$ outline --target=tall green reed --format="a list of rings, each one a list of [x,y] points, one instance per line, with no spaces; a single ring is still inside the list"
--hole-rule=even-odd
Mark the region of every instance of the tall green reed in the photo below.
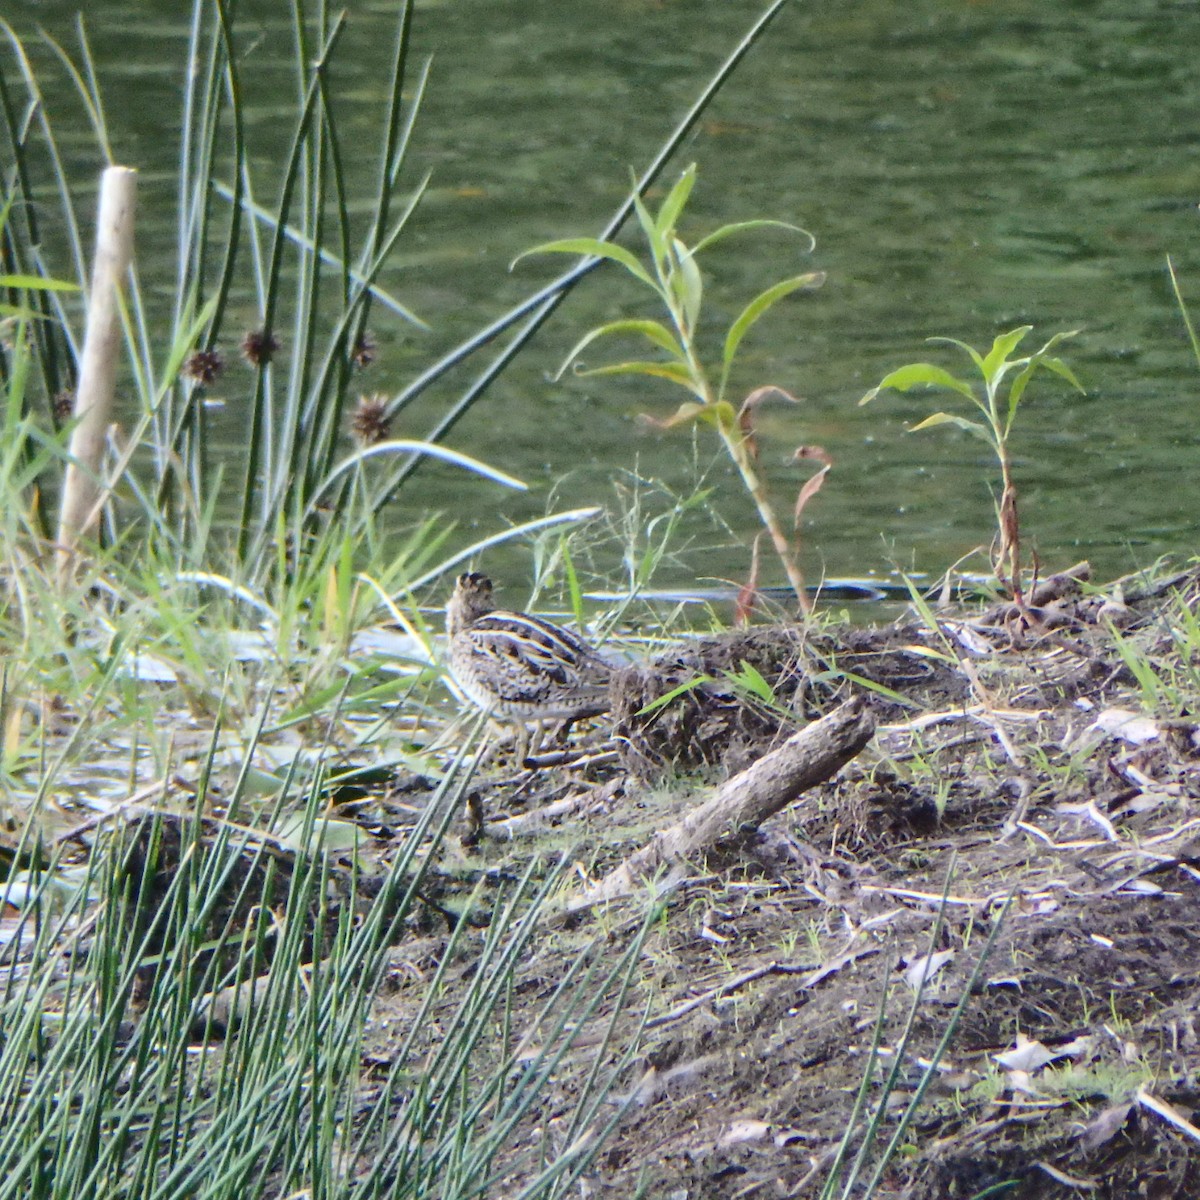
[[[363,887],[358,870],[328,854],[323,771],[311,776],[291,854],[271,834],[204,819],[202,801],[191,815],[117,815],[81,837],[103,848],[70,876],[62,868],[71,840],[23,842],[23,857],[34,866],[0,886],[0,895],[26,888],[25,919],[9,936],[0,969],[0,1162],[0,1200],[63,1198],[286,1196],[302,1191],[329,1196],[483,1196],[520,1183],[528,1196],[565,1196],[621,1116],[610,1090],[628,1074],[637,1039],[612,1037],[618,1017],[628,1029],[631,982],[648,922],[616,957],[602,941],[579,950],[528,1028],[513,1026],[510,1003],[558,873],[531,865],[523,879],[474,890],[446,937],[437,969],[412,994],[405,1023],[374,1084],[362,1077],[368,1018],[403,934],[417,921],[435,854],[468,789],[474,742],[467,742],[412,830],[396,840],[389,869],[375,887]],[[563,1111],[554,1085],[583,1037],[594,1065]],[[513,1149],[528,1142],[552,1097],[562,1139],[533,1162]],[[244,776],[230,799],[234,806],[250,802]],[[464,988],[452,981],[464,959],[473,963]],[[478,931],[480,908],[492,909],[485,933]],[[283,792],[271,802],[278,812],[292,806]]]

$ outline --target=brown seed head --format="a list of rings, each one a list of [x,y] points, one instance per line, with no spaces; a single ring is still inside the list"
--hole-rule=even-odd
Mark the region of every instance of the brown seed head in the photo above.
[[[374,445],[387,439],[390,428],[390,421],[387,415],[388,396],[379,393],[371,395],[360,395],[358,402],[352,417],[352,432],[357,442],[362,446]]]
[[[361,369],[370,365],[375,360],[377,344],[370,331],[364,330],[356,339],[351,352],[351,359],[355,366]]]
[[[224,370],[224,358],[216,347],[194,351],[185,362],[182,373],[203,386],[211,385]]]
[[[270,362],[279,349],[281,344],[278,338],[273,332],[265,330],[248,331],[244,336],[241,343],[241,354],[253,366],[261,366]]]
[[[76,395],[74,389],[66,388],[57,392],[53,398],[52,405],[54,418],[57,423],[61,424],[71,419],[74,414]]]

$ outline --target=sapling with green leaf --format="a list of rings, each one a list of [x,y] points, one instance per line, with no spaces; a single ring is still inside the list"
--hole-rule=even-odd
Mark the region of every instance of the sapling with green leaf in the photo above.
[[[756,219],[724,225],[689,247],[676,230],[696,180],[696,168],[693,163],[670,190],[656,213],[652,214],[635,191],[633,198],[636,215],[650,255],[646,260],[613,241],[586,237],[563,239],[539,245],[521,255],[552,252],[591,256],[617,263],[661,300],[669,320],[627,318],[609,322],[589,331],[571,350],[561,370],[574,363],[595,340],[622,335],[648,342],[657,354],[653,359],[632,359],[588,369],[575,366],[580,376],[639,375],[664,379],[692,394],[670,417],[653,422],[661,428],[686,427],[701,423],[711,426],[717,433],[752,498],[803,611],[812,609],[799,565],[797,541],[785,531],[759,469],[754,416],[763,400],[775,396],[796,402],[785,390],[771,386],[755,388],[737,408],[728,398],[731,376],[741,342],[754,324],[780,300],[794,292],[817,288],[824,280],[823,272],[811,271],[780,280],[754,297],[727,327],[719,354],[708,354],[699,328],[705,284],[697,261],[700,253],[736,233],[765,228],[783,229],[803,236],[807,253],[815,244],[810,234],[796,226],[778,220]],[[814,447],[800,447],[794,458],[816,458],[823,465],[801,490],[792,515],[797,530],[805,506],[819,488],[829,468],[828,455]]]
[[[911,432],[950,423],[984,440],[992,449],[1000,466],[1002,489],[997,508],[998,537],[993,564],[996,574],[1018,604],[1023,604],[1021,553],[1016,484],[1013,478],[1010,439],[1018,407],[1035,373],[1041,368],[1061,377],[1082,395],[1085,391],[1072,371],[1061,359],[1051,353],[1063,340],[1076,336],[1078,330],[1056,333],[1035,353],[1019,358],[1010,357],[1033,327],[1026,325],[998,335],[985,356],[956,338],[931,338],[927,340],[957,346],[972,359],[983,381],[982,396],[973,383],[932,364],[923,362],[910,363],[890,373],[859,402],[866,404],[885,388],[906,391],[921,385],[950,389],[967,399],[983,414],[983,422],[940,410],[912,427]]]

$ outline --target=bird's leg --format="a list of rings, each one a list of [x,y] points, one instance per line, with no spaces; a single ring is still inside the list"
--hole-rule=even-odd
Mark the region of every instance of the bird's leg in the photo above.
[[[541,746],[543,731],[543,722],[540,718],[530,722],[522,722],[518,725],[519,737],[516,763],[517,769],[523,769],[530,765],[529,761],[532,756],[537,754]]]

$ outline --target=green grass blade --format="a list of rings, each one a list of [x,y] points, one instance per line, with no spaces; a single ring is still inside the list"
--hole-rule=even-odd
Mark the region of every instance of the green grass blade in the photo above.
[[[980,402],[970,384],[940,367],[929,363],[919,362],[906,365],[891,372],[875,387],[869,390],[858,403],[862,406],[875,398],[884,388],[892,388],[899,391],[906,391],[918,386],[942,387],[962,395],[978,406]]]
[[[1173,292],[1183,321],[1188,334],[1190,344],[1198,366],[1200,366],[1200,341],[1182,293],[1177,274],[1169,254],[1166,261]]]
[[[667,245],[675,234],[675,225],[695,185],[697,174],[696,163],[691,163],[682,173],[665,198],[654,221],[654,226],[663,245]]]
[[[997,371],[1008,359],[1012,352],[1032,329],[1032,325],[1026,325],[998,335],[987,355],[977,364],[985,380],[990,383],[996,376]]]

